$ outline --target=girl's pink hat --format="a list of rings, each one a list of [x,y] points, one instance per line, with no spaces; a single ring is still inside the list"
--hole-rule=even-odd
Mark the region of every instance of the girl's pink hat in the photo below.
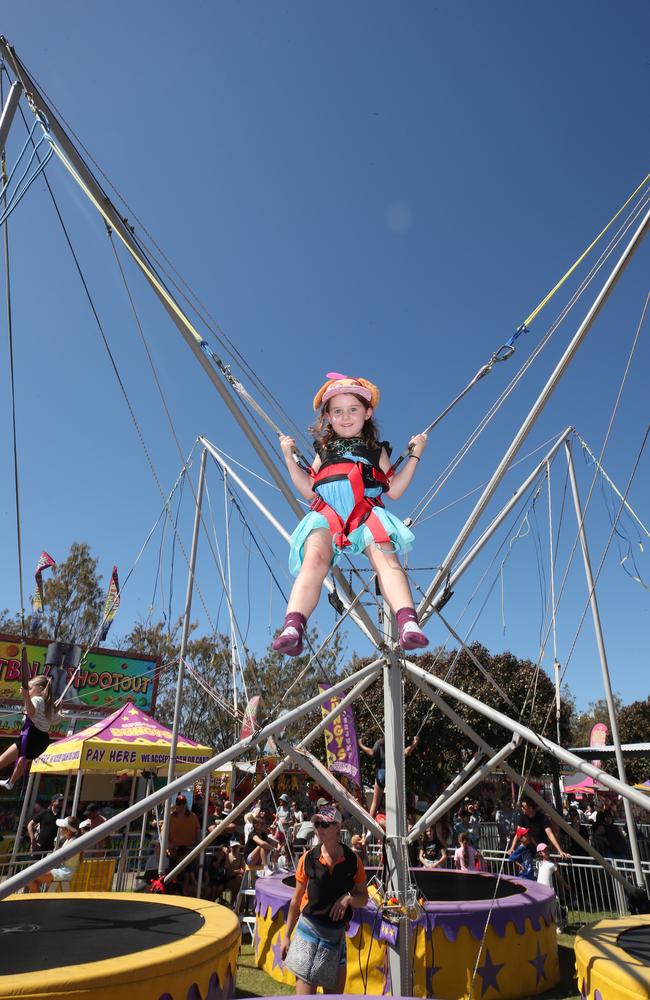
[[[378,388],[368,380],[361,378],[348,377],[340,373],[330,372],[327,376],[327,380],[314,397],[313,407],[316,412],[331,398],[337,394],[352,393],[366,400],[371,407],[376,407],[379,401],[380,395]]]

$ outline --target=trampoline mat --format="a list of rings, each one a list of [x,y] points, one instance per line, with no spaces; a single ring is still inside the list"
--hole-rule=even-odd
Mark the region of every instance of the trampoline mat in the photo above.
[[[411,877],[429,902],[476,902],[502,898],[525,893],[525,887],[506,879],[498,879],[493,876],[484,874],[478,875],[439,870],[411,869]],[[282,881],[287,885],[295,888],[295,877],[289,876]],[[368,869],[367,876],[374,874],[378,870]]]
[[[630,955],[646,965],[650,965],[650,926],[646,925],[629,929],[623,932],[618,938],[617,944]]]
[[[203,916],[190,909],[151,901],[74,899],[33,900],[0,902],[0,975],[11,975],[99,961],[158,947],[192,935],[204,924]]]

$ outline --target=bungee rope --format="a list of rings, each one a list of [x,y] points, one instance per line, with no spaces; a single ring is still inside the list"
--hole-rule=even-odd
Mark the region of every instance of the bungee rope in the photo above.
[[[546,305],[560,289],[629,205],[650,180],[649,173],[636,188],[601,231],[580,255],[566,272],[519,326],[513,335],[494,352],[486,363],[480,367],[474,376],[449,404],[434,419],[422,433],[428,435],[455,407],[470,391],[477,383],[490,373],[496,364],[510,359],[516,350],[516,342],[522,334],[529,332],[530,325]],[[411,446],[407,446],[392,466],[393,473],[402,462],[412,455]]]

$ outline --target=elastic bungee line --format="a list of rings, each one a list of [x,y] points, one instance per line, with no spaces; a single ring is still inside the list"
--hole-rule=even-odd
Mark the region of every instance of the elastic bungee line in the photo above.
[[[509,359],[515,353],[517,340],[524,332],[529,332],[530,324],[562,286],[650,179],[649,173],[636,188],[606,225],[518,328],[509,340],[498,348],[461,391],[427,427],[423,433],[428,434],[437,426],[478,382],[490,373],[495,364]],[[273,430],[279,437],[282,432],[265,410],[254,399],[239,380],[233,375],[230,366],[223,362],[199,333],[151,269],[140,260],[118,230],[117,234],[133,258],[194,338],[198,346],[208,355],[229,384]],[[65,155],[51,136],[46,120],[40,111],[33,108],[53,150],[111,228],[111,221],[100,204],[94,197]],[[390,467],[389,475],[393,475],[402,462],[411,457],[412,451],[409,444]],[[294,447],[294,458],[298,466],[305,471],[310,471],[310,465],[298,449]]]
[[[512,336],[494,352],[486,364],[481,367],[474,376],[458,394],[425,429],[423,433],[428,435],[451,411],[478,382],[491,372],[495,364],[509,360],[516,351],[515,345],[520,336],[530,331],[530,325],[548,303],[574,272],[581,263],[650,180],[650,172],[645,177],[596,237],[592,241],[566,272],[521,324]],[[411,451],[410,445],[398,457],[392,467],[391,472],[395,471],[403,461],[410,457]]]

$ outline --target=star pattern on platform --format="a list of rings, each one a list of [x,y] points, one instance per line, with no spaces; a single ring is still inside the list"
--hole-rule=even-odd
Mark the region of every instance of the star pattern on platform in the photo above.
[[[481,995],[484,996],[491,987],[496,992],[500,992],[500,988],[497,981],[499,973],[504,966],[505,963],[498,964],[493,962],[490,955],[489,950],[486,949],[485,963],[477,968],[477,972],[482,980],[482,990]]]
[[[426,970],[426,988],[427,996],[431,996],[433,993],[433,978],[436,974],[442,967],[432,966],[428,966]]]
[[[282,946],[282,933],[280,932],[271,947],[271,950],[273,957],[272,969],[278,968],[282,968],[283,964],[281,956]]]
[[[527,960],[531,964],[535,970],[536,974],[536,987],[545,977],[545,962],[548,954],[541,951],[540,943],[537,942],[535,958]]]

